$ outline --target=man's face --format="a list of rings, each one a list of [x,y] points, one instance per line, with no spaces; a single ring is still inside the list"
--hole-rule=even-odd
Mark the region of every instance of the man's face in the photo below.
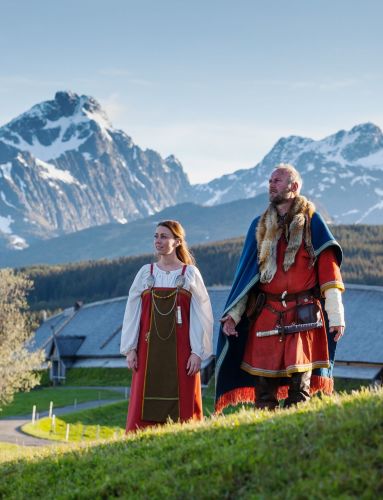
[[[296,197],[296,192],[292,188],[292,184],[290,180],[290,176],[289,172],[283,169],[276,169],[272,174],[269,180],[269,200],[272,204],[276,206],[284,203],[290,199]]]

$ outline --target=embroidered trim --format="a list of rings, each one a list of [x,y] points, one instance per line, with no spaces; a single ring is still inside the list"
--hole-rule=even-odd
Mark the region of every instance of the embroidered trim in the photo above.
[[[315,361],[315,362],[302,365],[292,365],[283,370],[270,370],[258,368],[255,368],[248,364],[244,362],[241,363],[241,369],[252,375],[265,376],[272,378],[284,377],[289,376],[294,373],[298,373],[308,371],[311,369],[322,368],[328,368],[331,364],[327,361]]]
[[[338,242],[333,239],[331,239],[325,243],[315,251],[315,256],[317,257],[322,251],[331,246],[336,246],[340,248],[341,248]]]
[[[342,293],[343,292],[345,291],[345,287],[343,283],[335,280],[335,281],[328,282],[322,285],[321,284],[320,291],[321,295],[324,296],[324,292],[329,289],[334,288],[340,289]]]
[[[178,401],[180,399],[177,397],[144,397],[145,400],[174,400]]]

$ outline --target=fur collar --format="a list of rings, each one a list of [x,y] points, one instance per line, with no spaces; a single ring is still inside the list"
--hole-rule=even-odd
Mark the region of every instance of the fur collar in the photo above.
[[[308,252],[311,258],[311,265],[314,265],[315,259],[311,241],[310,226],[310,219],[315,210],[315,206],[303,196],[296,196],[287,217],[286,237],[289,242],[284,257],[283,268],[285,272],[294,264],[296,255],[303,241]],[[256,238],[258,246],[258,255],[260,271],[260,279],[261,283],[269,283],[273,278],[277,269],[276,256],[277,258],[277,244],[285,228],[284,225],[279,223],[277,210],[271,203],[268,208],[261,217],[256,232]]]

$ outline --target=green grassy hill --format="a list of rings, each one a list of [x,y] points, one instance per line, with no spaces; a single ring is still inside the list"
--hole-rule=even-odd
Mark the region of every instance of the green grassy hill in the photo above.
[[[382,472],[383,456],[383,390],[366,390],[322,399],[314,398],[310,403],[299,408],[271,413],[244,409],[235,414],[210,418],[199,424],[169,425],[100,444],[53,448],[18,460],[13,459],[0,465],[0,497],[9,499],[18,498],[178,498],[206,498],[210,499],[233,498],[313,499],[346,498],[371,499],[380,497],[383,492]]]

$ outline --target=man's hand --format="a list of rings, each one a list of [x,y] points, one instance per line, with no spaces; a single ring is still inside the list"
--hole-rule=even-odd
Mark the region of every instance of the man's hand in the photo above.
[[[336,342],[341,339],[342,335],[343,337],[345,327],[343,326],[334,326],[329,328],[330,333],[336,333],[334,340]]]
[[[191,376],[196,374],[200,370],[201,364],[201,358],[197,355],[193,353],[189,357],[186,368],[187,370],[187,375]]]
[[[136,371],[138,367],[137,357],[137,353],[135,349],[134,349],[132,350],[131,350],[127,353],[126,358],[128,369],[132,369]]]
[[[224,334],[228,336],[234,336],[238,337],[238,333],[236,329],[236,325],[233,319],[230,315],[228,315],[223,317],[220,321],[222,324],[222,329]]]

